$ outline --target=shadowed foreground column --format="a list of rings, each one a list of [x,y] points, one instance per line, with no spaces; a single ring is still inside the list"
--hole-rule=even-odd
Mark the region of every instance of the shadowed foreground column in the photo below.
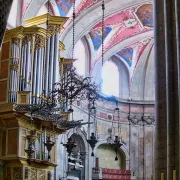
[[[13,0],[0,0],[0,47],[1,49],[2,42],[6,27],[7,23],[7,21],[9,14],[10,10]]]
[[[176,5],[176,0],[155,0],[154,2],[155,40],[155,72],[156,106],[156,119],[155,152],[155,179],[158,180],[160,179],[161,173],[164,173],[164,179],[170,180],[173,179],[173,170],[177,170],[177,179],[179,179],[179,78],[179,29],[178,25],[179,17],[178,6],[179,1]]]

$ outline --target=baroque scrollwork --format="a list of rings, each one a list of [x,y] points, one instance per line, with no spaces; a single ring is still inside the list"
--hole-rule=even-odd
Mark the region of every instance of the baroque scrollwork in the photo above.
[[[20,39],[18,38],[13,38],[12,41],[12,43],[18,45],[16,46],[20,47]]]
[[[14,64],[10,65],[10,68],[15,71],[18,71],[18,64]]]
[[[45,170],[39,170],[39,180],[45,180]]]
[[[33,37],[33,35],[26,35],[23,39],[22,44],[23,46],[29,42],[30,41],[32,45]]]
[[[13,179],[16,180],[22,179],[22,168],[20,167],[15,167],[14,170],[13,175]]]
[[[35,168],[31,168],[30,173],[31,174],[30,177],[31,180],[37,180],[37,170]]]
[[[53,35],[59,32],[60,30],[60,25],[55,25],[49,24],[47,28],[49,34]]]
[[[153,125],[155,123],[155,119],[154,115],[146,115],[142,116],[132,115],[128,115],[128,120],[133,124],[137,125],[141,123],[143,123],[149,125]]]
[[[40,48],[44,48],[45,46],[45,38],[42,36],[37,34],[35,38],[35,50],[38,50]]]

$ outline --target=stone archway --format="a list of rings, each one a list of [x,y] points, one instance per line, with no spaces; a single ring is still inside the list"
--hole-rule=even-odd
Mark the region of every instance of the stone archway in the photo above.
[[[114,159],[116,155],[116,154],[112,148],[109,144],[101,144],[101,145],[97,147],[96,152],[96,156],[99,160],[99,166],[100,168],[113,169],[119,169],[123,170],[126,169],[126,159],[125,155],[121,149],[119,151],[117,155],[118,157],[118,161],[114,161],[116,160]]]
[[[77,146],[73,149],[73,153],[77,158],[77,154],[80,153],[80,157],[82,161],[82,165],[84,166],[82,170],[78,172],[73,172],[68,175],[72,177],[74,176],[78,176],[79,178],[79,180],[85,180],[89,178],[87,178],[88,176],[88,165],[87,167],[88,162],[88,158],[87,154],[88,150],[88,146],[86,140],[86,139],[82,131],[78,128],[77,129],[69,131],[68,136],[69,137],[70,137],[75,141],[76,145]],[[79,172],[79,176],[78,174]]]
[[[125,169],[129,169],[129,153],[126,147],[125,146],[124,144],[119,150],[119,151],[123,157],[124,159],[125,157],[125,163],[124,161],[125,167]],[[100,145],[107,144],[107,141],[99,141],[96,145],[95,149],[94,150],[95,156],[97,152],[97,150]],[[114,160],[113,158],[112,160]]]

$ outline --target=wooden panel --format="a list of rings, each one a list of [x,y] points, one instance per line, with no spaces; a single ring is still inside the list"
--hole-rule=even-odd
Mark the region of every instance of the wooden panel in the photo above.
[[[31,168],[30,171],[30,179],[33,180],[37,180],[37,169],[33,168]]]
[[[9,62],[7,61],[3,61],[5,62],[1,62],[0,71],[0,79],[8,78],[8,70]]]
[[[3,80],[5,81],[0,81],[0,102],[5,102],[7,97],[7,80]]]
[[[26,104],[24,103],[28,103],[26,101],[27,97],[26,99],[27,96],[25,95],[21,95],[21,103]]]
[[[21,140],[21,156],[25,156],[26,142],[26,137],[22,137]]]
[[[21,132],[22,136],[26,136],[26,130],[25,129],[21,129]]]
[[[8,155],[13,155],[17,154],[18,142],[17,137],[18,139],[18,130],[16,129],[10,129],[12,130],[8,130]]]
[[[10,52],[9,54],[10,48],[10,42],[5,42],[7,43],[3,43],[2,47],[2,51],[1,60],[9,59],[9,56]]]
[[[2,136],[2,156],[5,156],[6,154],[6,131],[3,131]]]
[[[54,164],[55,162],[55,158],[56,154],[55,153],[55,148],[57,148],[53,146],[52,148],[51,155],[51,160]]]
[[[13,180],[22,180],[23,179],[22,168],[20,167],[14,167],[13,170]]]
[[[45,175],[46,171],[45,173],[45,170],[39,170],[38,173],[38,180],[46,180]]]
[[[6,127],[9,128],[17,127],[18,125],[18,121],[17,121],[14,119],[9,119],[5,121]]]
[[[9,166],[7,169],[7,180],[12,180],[11,175],[11,168]]]
[[[2,131],[0,129],[0,144],[2,145]],[[1,145],[0,148],[0,156],[2,156],[2,147]],[[0,175],[0,177],[1,177],[1,176]]]

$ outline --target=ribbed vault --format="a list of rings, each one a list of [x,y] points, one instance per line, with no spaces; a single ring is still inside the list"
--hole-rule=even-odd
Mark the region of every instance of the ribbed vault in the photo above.
[[[130,98],[135,101],[154,101],[154,61],[153,54],[154,56],[153,47],[153,16],[152,1],[140,0],[105,0],[105,35],[104,33],[105,40],[104,42],[105,46],[104,61],[111,60],[115,62],[119,69],[121,69],[120,82],[120,94],[119,98],[128,100]],[[88,47],[89,52],[88,65],[88,69],[95,81],[99,83],[101,79],[101,71],[102,65],[101,61],[102,57],[101,51],[102,45],[101,39],[102,35],[102,30],[101,26],[102,14],[101,5],[102,1],[98,0],[94,1],[95,0],[76,0],[76,9],[75,32],[75,41],[82,39],[85,43],[86,48]],[[60,39],[64,42],[66,49],[61,55],[65,57],[71,57],[72,47],[72,15],[73,1],[69,0],[61,1],[63,0],[51,0],[51,14],[70,17],[65,25],[65,29],[61,32]],[[23,11],[23,21],[40,13],[40,9],[44,8],[45,10],[47,0],[30,0]]]

